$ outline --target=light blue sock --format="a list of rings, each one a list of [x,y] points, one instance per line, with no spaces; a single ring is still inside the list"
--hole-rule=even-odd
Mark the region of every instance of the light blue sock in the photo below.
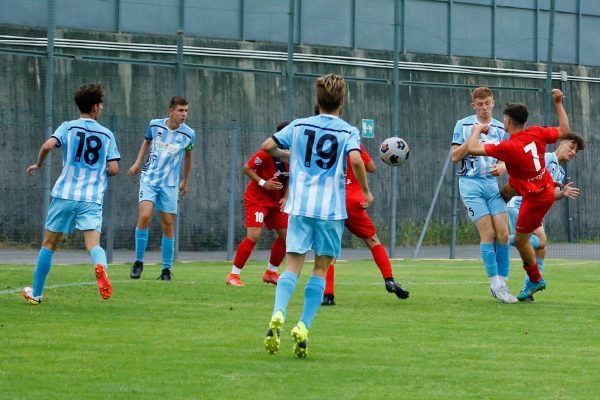
[[[106,255],[104,250],[100,245],[96,246],[90,250],[90,254],[92,261],[93,265],[101,264],[104,268],[107,272],[108,271],[108,267]]]
[[[515,244],[514,239],[514,235],[509,235],[509,246],[513,246],[514,248]]]
[[[494,244],[488,243],[481,243],[480,246],[480,251],[482,259],[483,260],[488,277],[490,277],[498,275],[498,265],[496,260],[496,256],[494,246]]]
[[[499,275],[507,280],[509,275],[510,261],[510,248],[508,244],[496,244],[496,255],[498,275]]]
[[[54,251],[41,246],[38,256],[38,258],[34,272],[33,282],[32,286],[33,290],[33,296],[41,296],[42,294],[46,279],[51,267]]]
[[[307,329],[309,329],[322,301],[325,287],[325,279],[321,277],[313,276],[309,277],[308,281],[305,288],[305,296],[302,315],[300,319],[305,325]]]
[[[275,302],[274,307],[273,314],[278,311],[282,311],[285,319],[287,307],[293,293],[294,293],[298,277],[292,272],[286,271],[280,275],[276,288],[275,293]]]
[[[162,268],[165,269],[171,268],[173,262],[174,252],[174,238],[169,238],[164,235],[162,237],[162,256],[163,264]]]
[[[136,227],[135,234],[135,257],[136,261],[143,262],[144,257],[147,245],[148,239],[149,234],[148,229],[140,229]]]
[[[539,238],[535,235],[532,234],[529,239],[530,242],[535,250],[537,250],[539,247]]]

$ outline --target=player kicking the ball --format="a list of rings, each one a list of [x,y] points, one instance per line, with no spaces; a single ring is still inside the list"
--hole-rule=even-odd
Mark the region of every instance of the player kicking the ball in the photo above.
[[[554,143],[559,139],[569,139],[570,129],[567,115],[562,104],[563,93],[558,89],[553,89],[552,94],[559,122],[558,128],[535,126],[524,128],[529,114],[526,105],[515,103],[508,103],[504,110],[504,128],[510,135],[510,139],[496,144],[479,144],[479,134],[489,132],[489,125],[474,125],[471,130],[471,135],[468,141],[469,154],[485,156],[489,155],[505,162],[509,179],[502,191],[505,198],[509,198],[517,194],[522,196],[522,202],[515,229],[514,241],[523,261],[523,266],[530,281],[517,297],[523,299],[531,296],[536,292],[546,289],[546,283],[540,273],[534,250],[529,239],[533,232],[542,225],[543,218],[552,206],[555,200],[554,182],[545,164],[544,156],[546,144]]]

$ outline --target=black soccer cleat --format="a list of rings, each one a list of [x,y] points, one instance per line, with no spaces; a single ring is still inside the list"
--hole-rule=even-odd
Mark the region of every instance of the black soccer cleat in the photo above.
[[[158,280],[167,281],[171,281],[172,274],[171,273],[170,268],[163,268],[161,274],[157,279]]]
[[[324,294],[321,305],[324,306],[332,306],[336,305],[336,303],[334,299],[334,295],[332,294]]]
[[[405,299],[409,298],[409,292],[401,287],[401,285],[396,282],[392,279],[389,279],[385,281],[385,287],[387,291],[387,292],[396,294],[397,297],[401,299]]]
[[[143,269],[143,262],[139,261],[135,261],[131,269],[130,276],[131,279],[139,279],[141,276]]]

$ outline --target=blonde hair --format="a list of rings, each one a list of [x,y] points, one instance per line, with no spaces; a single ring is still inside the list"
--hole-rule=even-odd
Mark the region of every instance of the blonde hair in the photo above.
[[[337,110],[341,105],[346,89],[346,84],[344,79],[341,75],[333,74],[327,74],[316,79],[315,84],[318,107],[327,112],[331,112]]]
[[[481,99],[489,97],[493,98],[493,94],[490,88],[488,87],[479,87],[475,89],[474,89],[472,93],[472,100],[479,99],[477,98]]]

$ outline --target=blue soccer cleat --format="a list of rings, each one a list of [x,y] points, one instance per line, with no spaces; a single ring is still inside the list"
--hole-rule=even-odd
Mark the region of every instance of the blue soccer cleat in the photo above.
[[[526,301],[533,296],[534,293],[544,290],[547,286],[545,281],[543,278],[538,282],[534,283],[532,282],[528,282],[523,290],[518,294],[517,298],[521,301]]]

